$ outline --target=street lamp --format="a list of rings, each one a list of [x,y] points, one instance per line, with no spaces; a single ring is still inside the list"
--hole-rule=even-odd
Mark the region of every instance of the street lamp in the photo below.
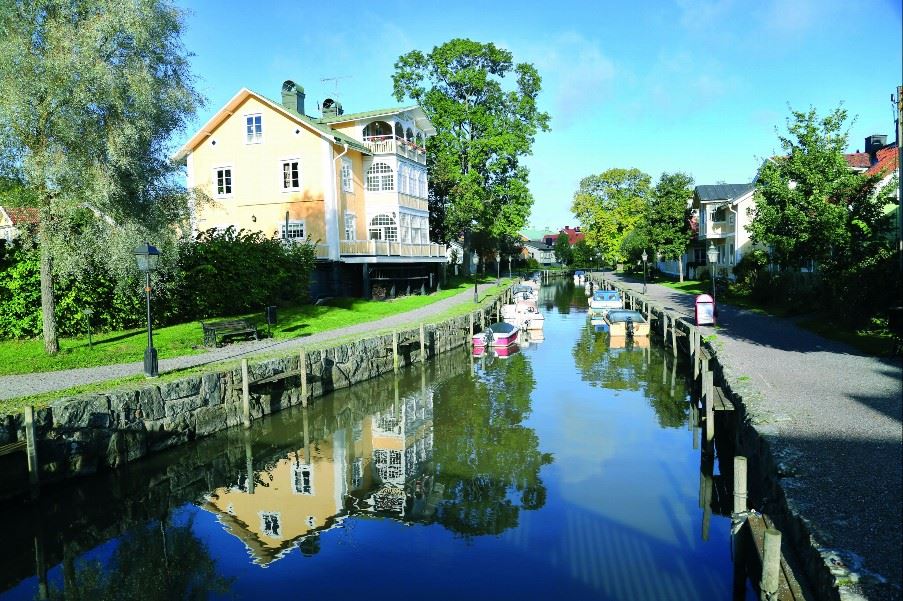
[[[500,266],[501,256],[499,252],[497,252],[495,258],[497,269],[497,275],[496,286],[500,286]]]
[[[645,295],[647,291],[647,281],[646,268],[648,257],[645,249],[644,249],[641,256],[643,263],[644,270],[643,272],[644,276],[643,285],[643,289],[642,293]]]
[[[715,265],[718,258],[718,251],[713,242],[710,242],[707,252],[707,256],[710,266],[710,273],[712,281],[712,288],[713,292],[712,296],[713,300],[713,307],[715,314],[717,314],[717,310],[715,290]]]
[[[147,377],[154,377],[158,376],[158,366],[157,353],[153,346],[153,341],[151,317],[150,282],[150,274],[157,269],[159,258],[159,250],[146,242],[134,250],[134,252],[139,270],[145,274],[145,287],[146,297],[148,342],[144,357],[144,372]]]

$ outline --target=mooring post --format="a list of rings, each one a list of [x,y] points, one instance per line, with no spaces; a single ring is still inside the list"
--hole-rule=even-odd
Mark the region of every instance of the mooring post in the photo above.
[[[743,456],[735,456],[733,461],[734,475],[733,513],[736,515],[743,514],[747,511],[747,458]]]
[[[705,404],[706,437],[706,441],[711,442],[714,438],[714,431],[715,427],[714,420],[714,405],[713,382],[713,372],[707,365],[705,380],[706,385]]]
[[[663,341],[667,340],[667,332],[668,316],[664,308],[662,311],[662,324],[663,332],[662,330]]]
[[[486,323],[485,322],[486,317],[485,316],[485,309],[480,308],[480,325],[481,329],[485,327]]]
[[[677,343],[677,322],[676,317],[672,322],[672,327],[671,331],[672,335],[672,353],[674,357],[677,357],[678,352]]]
[[[419,329],[420,343],[420,360],[423,364],[426,360],[425,347],[426,349],[425,340],[425,327],[423,323],[420,323]]]
[[[703,507],[702,538],[703,541],[708,541],[710,529],[712,510],[711,506],[713,490],[713,476],[705,470],[703,472]]]
[[[398,347],[398,335],[397,331],[393,331],[392,336],[392,342],[393,364],[393,370],[396,374],[399,368]]]
[[[246,460],[246,476],[247,480],[246,491],[249,494],[254,494],[255,488],[255,484],[253,464],[253,453],[250,435],[250,433],[246,432],[244,434],[244,441]]]
[[[38,459],[36,430],[34,422],[34,407],[29,405],[24,408],[24,415],[26,442],[27,461],[32,498],[37,496],[40,483],[40,479],[39,475],[40,469]]]
[[[472,339],[474,332],[474,316],[473,312],[470,312],[469,317],[470,325],[466,343],[470,347],[472,344]]]
[[[250,416],[249,376],[248,361],[245,357],[241,361],[242,393],[242,410],[243,424],[245,428],[250,428],[251,423]]]
[[[781,532],[772,528],[766,528],[764,535],[764,548],[762,564],[762,576],[760,584],[761,595],[762,601],[773,601],[777,599],[780,576],[781,540]]]
[[[308,389],[307,366],[307,357],[306,350],[301,349],[299,355],[299,366],[301,382],[301,394],[302,406],[306,408],[308,401]]]

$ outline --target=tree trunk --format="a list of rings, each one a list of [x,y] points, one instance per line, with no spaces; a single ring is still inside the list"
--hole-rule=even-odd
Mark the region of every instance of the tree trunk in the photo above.
[[[45,235],[42,235],[40,249],[41,254],[40,273],[42,316],[43,327],[44,347],[47,354],[53,355],[59,353],[59,343],[57,335],[55,308],[55,298],[53,286],[53,268],[50,247]]]

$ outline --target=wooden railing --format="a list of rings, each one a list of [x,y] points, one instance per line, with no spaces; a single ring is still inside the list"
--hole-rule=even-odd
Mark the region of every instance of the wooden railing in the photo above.
[[[394,256],[413,257],[446,257],[446,246],[441,244],[427,243],[418,244],[379,240],[363,240],[349,241],[340,241],[340,255]]]
[[[426,153],[425,149],[410,143],[403,139],[392,136],[375,136],[364,138],[364,144],[375,154],[398,154],[404,156],[422,164],[426,164]]]
[[[399,193],[399,199],[398,201],[400,206],[412,208],[427,211],[428,209],[428,200],[402,193]]]

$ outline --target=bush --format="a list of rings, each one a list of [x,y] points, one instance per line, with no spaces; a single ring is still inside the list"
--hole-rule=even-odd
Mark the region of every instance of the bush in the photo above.
[[[315,249],[310,243],[288,244],[267,238],[261,234],[229,229],[224,232],[209,231],[200,234],[196,240],[183,240],[179,246],[178,268],[169,276],[159,275],[153,279],[155,319],[161,325],[258,311],[271,304],[297,304],[307,301],[310,278],[315,260]],[[126,281],[117,281],[103,269],[88,261],[77,277],[58,278],[55,282],[57,329],[61,336],[85,335],[86,329],[85,309],[93,310],[92,327],[95,331],[120,330],[143,326],[145,313],[143,283],[137,275]],[[0,245],[0,339],[40,337],[42,328],[39,249],[18,244]]]

